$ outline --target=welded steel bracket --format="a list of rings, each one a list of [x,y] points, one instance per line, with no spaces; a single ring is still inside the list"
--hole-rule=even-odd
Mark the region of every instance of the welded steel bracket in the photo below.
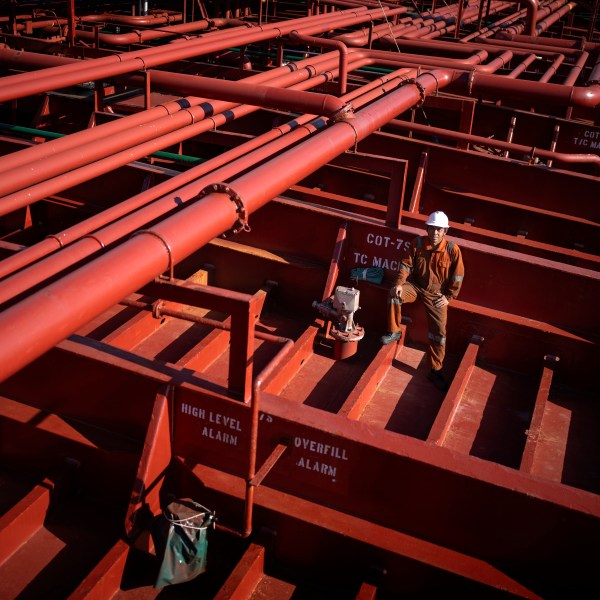
[[[228,237],[229,235],[236,234],[242,231],[249,232],[251,229],[248,223],[248,214],[245,206],[239,194],[227,184],[223,183],[213,183],[202,189],[198,195],[198,199],[199,199],[211,193],[219,193],[227,195],[236,206],[236,211],[238,215],[238,219],[231,230],[222,234],[221,237]]]

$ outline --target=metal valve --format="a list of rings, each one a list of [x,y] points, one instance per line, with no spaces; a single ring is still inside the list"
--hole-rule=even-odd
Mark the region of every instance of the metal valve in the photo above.
[[[329,334],[335,341],[334,351],[337,358],[345,358],[352,355],[356,352],[356,343],[364,337],[364,329],[355,323],[354,318],[355,312],[360,309],[359,302],[360,291],[354,288],[339,286],[335,290],[334,295],[322,302],[313,301],[312,306],[318,310],[324,318],[332,322]]]

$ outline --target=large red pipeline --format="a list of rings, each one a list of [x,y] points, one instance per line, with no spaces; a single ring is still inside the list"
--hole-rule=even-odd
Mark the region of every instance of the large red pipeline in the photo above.
[[[539,7],[539,0],[522,0],[526,3],[527,17],[525,27],[527,34],[532,36],[536,36],[536,29],[537,15]]]
[[[83,170],[79,173],[71,172],[61,180],[56,179],[48,180],[36,187],[24,189],[20,194],[1,197],[2,211],[5,213],[62,190],[161,148],[160,142],[168,145],[194,134],[178,129],[178,137],[155,141],[151,147],[147,145],[136,149],[136,154],[130,153],[112,155],[101,172],[99,162],[93,162],[93,170]],[[4,189],[18,189],[74,168],[78,165],[94,160],[118,150],[120,141],[112,135],[108,142],[110,152],[102,145],[92,144],[88,149],[90,154],[84,161],[80,158],[87,154],[76,150],[71,153],[72,159],[67,160],[65,155],[57,156],[55,160],[39,161],[33,169],[30,162],[19,160],[20,164],[27,164],[26,171],[14,169],[19,154],[33,153],[37,150],[26,151],[16,154],[12,161],[9,156],[8,162],[12,170],[5,180]],[[461,87],[474,92],[482,88],[472,86],[478,71],[493,71],[503,66],[510,57],[510,54],[501,55],[487,65],[472,65],[480,60],[475,57],[468,61],[454,61],[438,58],[427,58],[431,65],[423,65],[422,59],[413,59],[412,55],[398,55],[380,51],[353,51],[352,55],[354,59],[362,57],[375,60],[381,64],[393,64],[395,68],[402,65],[439,66],[474,70],[467,78],[454,75],[456,84],[463,82]],[[514,96],[519,86],[526,91],[517,93],[517,97],[531,97],[533,90],[538,90],[538,99],[552,93],[551,100],[565,102],[573,101],[587,106],[597,105],[599,89],[597,85],[586,88],[573,88],[551,84],[541,84],[537,82],[518,82],[518,86],[508,86],[508,77],[485,81],[487,91],[493,89],[497,95],[511,94]],[[122,136],[128,147],[141,138]],[[49,152],[52,145],[59,142],[51,142],[42,146],[41,152]],[[82,135],[99,136],[101,127],[96,130]],[[149,129],[150,135],[159,131],[158,129]],[[540,85],[556,86],[541,89]],[[181,115],[186,123],[187,117],[185,113]],[[477,79],[478,84],[484,85],[481,79]],[[307,111],[317,115],[319,111]],[[136,131],[136,135],[141,135],[141,131]],[[171,121],[172,117],[162,120]],[[201,111],[197,118],[202,118]]]
[[[286,35],[298,28],[299,22],[303,33],[322,33],[331,29],[358,23],[381,17],[386,11],[377,10],[359,13],[345,14],[340,13],[335,18],[309,17],[262,27],[255,27],[243,34],[239,32],[219,31],[197,40],[190,40],[176,44],[105,57],[71,65],[66,65],[49,69],[34,80],[27,74],[14,75],[5,77],[0,80],[0,102],[19,98],[89,81],[94,81],[136,71],[141,68],[145,70],[160,65],[204,54],[225,50],[233,44],[243,45]],[[403,7],[390,12],[406,12]],[[305,29],[302,25],[309,19]]]
[[[600,51],[600,43],[585,42],[580,39],[572,40],[546,37],[542,38],[523,35],[506,34],[501,36],[504,40],[522,43],[547,46],[552,46],[558,50],[567,49],[582,49],[588,52],[593,53]]]
[[[325,125],[325,121],[317,120],[316,124],[304,123],[301,128],[290,129],[286,134],[270,140],[269,133],[254,139],[203,164],[196,168],[194,180],[186,185],[182,184],[182,177],[177,177],[175,181],[167,181],[163,187],[177,189],[172,193],[158,198],[151,203],[106,226],[83,237],[66,248],[2,281],[0,288],[0,305],[99,251],[173,210],[176,205],[182,206],[195,198],[203,188],[216,181],[226,181],[297,142]],[[156,189],[151,189],[131,199],[130,205],[138,205],[141,197],[156,198]]]
[[[542,102],[563,106],[578,106],[590,108],[594,108],[600,105],[600,85],[596,84],[588,87],[573,87],[550,83],[544,83],[533,81],[509,79],[498,75],[474,72],[470,75],[462,74],[458,76],[462,92],[472,96],[491,94],[494,99],[507,98],[529,101],[533,103]]]
[[[195,98],[196,107],[188,100],[175,101],[182,110],[169,112],[169,118],[154,121],[145,128],[140,126],[127,130],[127,123],[122,123],[119,137],[106,137],[102,146],[96,143],[88,148],[81,145],[72,150],[73,160],[69,161],[61,154],[29,166],[27,172],[7,172],[0,184],[0,194],[3,195],[41,181],[49,176],[68,171],[75,166],[91,162],[101,156],[111,154],[119,150],[181,127],[212,115],[213,106],[204,107],[201,103],[208,104],[201,98]],[[262,85],[173,74],[165,75],[171,83],[170,90],[176,92],[185,89],[185,93],[200,93],[205,98],[211,98],[237,103],[243,103],[265,108],[277,108],[296,112],[331,116],[347,108],[343,101],[335,97],[328,95]],[[6,214],[5,210],[12,210],[5,202],[1,202],[0,214]],[[185,80],[185,86],[180,85],[181,80]],[[164,128],[160,128],[159,123],[164,123]]]
[[[29,148],[2,158],[0,165],[0,172],[10,171],[19,166],[26,165],[30,166],[35,161],[54,156],[60,152],[111,136],[117,133],[121,134],[127,129],[136,127],[182,110],[188,110],[187,103],[195,106],[204,100],[200,98],[188,97],[183,99],[164,103],[143,111],[125,117],[116,122],[111,122],[92,128],[73,133],[68,136]],[[316,64],[323,60],[328,60],[328,57],[315,57],[312,59],[299,62],[290,74],[290,67],[284,66],[251,76],[245,81],[260,84],[277,82],[278,87],[292,85],[311,77],[311,72],[304,70],[305,66]],[[22,69],[30,65],[50,67],[54,64],[69,64],[76,61],[75,59],[0,49],[0,57],[8,63]],[[157,71],[153,80],[157,88],[169,91],[170,73]],[[183,75],[177,79],[180,87],[185,83],[193,87],[196,77],[192,75]],[[205,108],[213,114],[219,110],[226,110],[232,104],[218,108],[214,106]],[[199,119],[197,113],[194,118]]]
[[[600,168],[600,156],[596,154],[582,154],[562,153],[505,141],[430,126],[393,119],[388,123],[388,127],[415,132],[425,135],[466,142],[526,155],[534,155],[543,159],[555,161],[567,164],[593,164]]]
[[[208,193],[204,198],[184,208],[145,232],[140,232],[107,253],[30,296],[0,314],[0,335],[12,343],[0,345],[0,381],[4,380],[64,339],[95,317],[233,226],[238,220],[237,207],[226,193]],[[451,81],[451,71],[437,71],[421,75],[417,80],[420,85],[407,84],[356,113],[352,120],[337,122],[312,138],[283,153],[232,182],[230,188],[242,198],[247,214],[251,214],[307,175],[328,162],[421,100],[422,96],[444,87]]]
[[[233,166],[235,161],[251,152],[297,128],[305,136],[310,134],[308,128],[302,126],[312,119],[313,115],[303,115],[295,118],[292,122],[279,126],[220,155],[211,159],[114,206],[32,246],[18,252],[0,262],[0,279],[49,254],[72,243],[93,231],[95,236],[90,236],[90,240],[97,240],[102,236],[101,248],[118,240],[119,236],[107,239],[97,230],[130,213],[136,220],[130,220],[131,226],[125,229],[125,233],[129,233],[173,209],[173,197],[159,198],[177,189],[177,197],[184,203],[195,197],[202,187],[198,180],[211,171],[229,163]],[[79,251],[79,258],[71,256],[67,259],[56,254],[44,263],[38,263],[18,274],[18,283],[9,290],[10,280],[4,280],[0,289],[0,304],[75,263],[83,254]],[[358,106],[373,99],[373,94],[380,94],[390,90],[390,82],[408,76],[406,68],[384,76],[348,94],[344,99],[348,101],[352,100]],[[237,116],[249,111],[251,107],[237,107],[232,110]],[[235,174],[235,170],[228,175],[223,173],[218,176],[224,179]],[[144,207],[155,200],[151,209],[147,211]],[[90,251],[98,250],[97,246]]]
[[[190,106],[178,113],[170,111],[168,116],[152,121],[147,127],[139,125],[140,117],[134,119],[135,126],[128,129],[127,118],[121,121],[121,125],[115,122],[73,135],[71,140],[56,140],[15,154],[7,162],[0,191],[4,196],[0,197],[0,214],[6,214],[26,205],[77,184],[167,146],[200,133],[199,126],[187,132],[189,125],[207,116],[203,107]],[[353,51],[353,59],[402,66],[423,66],[423,61],[417,56],[405,54],[401,56],[382,51]],[[472,59],[461,61],[432,57],[429,66],[458,67],[467,69],[478,68],[491,72],[503,66],[510,58],[510,53],[506,52],[487,65],[477,65],[486,53],[473,55]],[[160,135],[165,135],[165,126],[169,132],[175,130],[175,137],[156,139]],[[254,76],[255,80],[263,80],[269,75],[264,73]],[[328,114],[318,110],[304,110],[312,114]],[[299,69],[295,78],[309,73]],[[205,123],[204,130],[214,127],[214,123]],[[154,140],[150,145],[139,145],[148,139]],[[226,105],[213,109],[226,110],[232,106]],[[89,163],[91,168],[73,170]],[[120,136],[112,136],[113,130],[119,130]],[[339,99],[334,99],[343,107],[345,103]],[[102,157],[108,157],[104,163],[99,162]],[[181,74],[180,78],[195,79]],[[138,144],[134,151],[133,144]],[[60,173],[66,174],[59,178]],[[287,77],[292,77],[288,71]]]
[[[394,50],[401,38],[410,37],[417,37],[438,29],[452,30],[456,21],[456,5],[442,7],[432,13],[421,13],[419,18],[412,18],[406,22],[394,25],[385,24],[374,27],[368,31],[362,30],[338,35],[333,38],[350,46],[363,47],[370,41],[379,40],[381,44]],[[510,6],[511,2],[496,0],[490,4],[490,14],[496,13]],[[469,7],[465,13],[465,23],[477,19],[477,4],[472,7]]]
[[[107,13],[85,15],[77,18],[78,22],[98,22],[119,23],[132,26],[152,26],[167,23],[167,24],[182,21],[183,17],[181,12],[168,10],[158,10],[156,11],[150,11],[145,15],[130,15],[106,12]]]
[[[535,26],[535,35],[539,35],[548,29],[554,23],[563,17],[576,6],[572,3],[567,4],[566,0],[556,0],[543,5],[538,9],[537,20]],[[526,30],[528,24],[516,23],[508,27],[503,27],[501,30],[503,35],[512,34],[519,34]]]
[[[208,29],[215,27],[219,29],[226,27],[242,27],[249,28],[251,25],[237,19],[213,19],[209,20],[202,20],[189,22],[158,29],[142,30],[138,29],[124,33],[114,33],[98,32],[78,29],[75,33],[76,38],[93,42],[97,41],[103,44],[115,46],[123,46],[137,44],[163,38],[182,35]],[[59,31],[54,28],[49,27],[45,29],[49,33],[56,33]]]
[[[128,127],[129,117],[69,136],[78,140],[60,139],[15,153],[8,162],[0,188],[5,195],[0,200],[0,213],[6,213],[104,173],[163,148],[208,130],[216,126],[215,115],[209,121],[203,119],[232,108],[235,103],[205,103],[210,109],[209,115],[206,106],[190,106],[188,100],[179,113],[169,112],[167,117],[157,118],[148,124],[140,124],[141,118],[133,118],[134,127]],[[283,67],[279,83],[301,81],[310,77],[309,70],[290,71]],[[255,75],[257,80],[272,79],[273,83],[277,83],[274,71]],[[313,88],[319,83],[313,76],[306,85]],[[326,114],[319,110],[307,110],[308,114]],[[341,107],[345,106],[344,100],[333,98]],[[259,110],[256,101],[251,110]],[[114,136],[112,131],[118,131],[120,135]]]

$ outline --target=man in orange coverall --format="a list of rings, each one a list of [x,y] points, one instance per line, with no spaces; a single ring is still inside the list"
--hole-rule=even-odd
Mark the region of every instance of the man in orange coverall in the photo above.
[[[401,339],[401,308],[403,303],[413,302],[419,298],[423,301],[429,328],[429,341],[428,352],[430,367],[428,378],[440,389],[447,390],[448,386],[441,372],[445,355],[447,312],[448,303],[457,297],[464,277],[464,266],[460,249],[457,244],[444,239],[449,227],[448,217],[442,211],[434,211],[426,221],[427,235],[415,238],[403,256],[394,286],[390,290],[388,300],[388,333],[381,338],[382,344],[388,344]]]

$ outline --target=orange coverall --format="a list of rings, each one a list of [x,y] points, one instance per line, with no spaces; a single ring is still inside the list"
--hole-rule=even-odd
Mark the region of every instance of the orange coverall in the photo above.
[[[418,297],[423,301],[429,328],[428,336],[429,340],[428,352],[431,369],[441,370],[445,355],[447,312],[447,305],[437,309],[432,302],[440,295],[444,295],[450,300],[457,298],[464,276],[464,266],[460,249],[457,244],[444,238],[435,250],[431,246],[428,236],[424,235],[414,239],[402,258],[398,274],[394,285],[403,285],[400,299],[388,297],[388,332],[400,332],[402,303],[414,302]]]

